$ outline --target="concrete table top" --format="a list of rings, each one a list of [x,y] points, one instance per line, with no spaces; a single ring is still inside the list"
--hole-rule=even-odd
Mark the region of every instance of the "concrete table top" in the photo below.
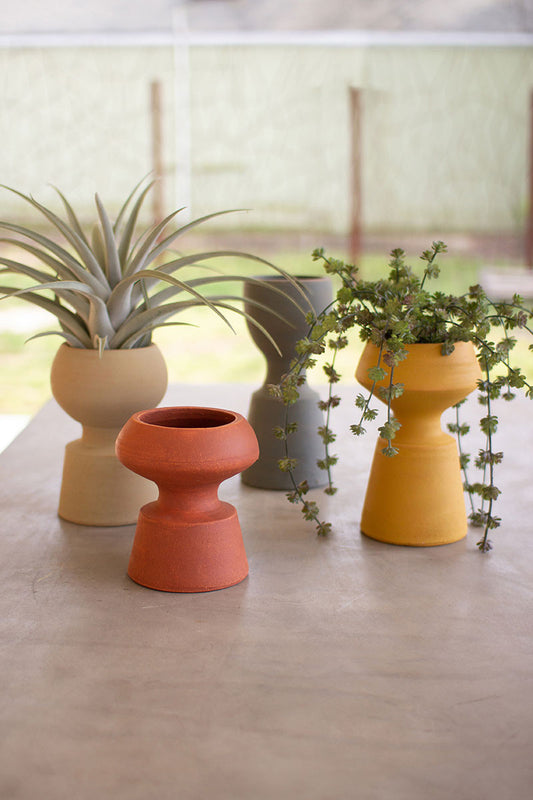
[[[1,628],[0,797],[4,800],[123,800],[451,800],[522,800],[533,796],[533,592],[532,405],[520,399],[501,408],[500,443],[507,457],[500,469],[502,527],[493,534],[494,551],[482,556],[475,547],[479,531],[448,547],[414,549],[390,546],[361,537],[357,526],[374,442],[344,434],[354,405],[342,404],[336,419],[342,465],[337,472],[338,494],[330,499],[317,492],[324,516],[334,523],[333,536],[318,540],[312,527],[281,493],[251,489],[235,478],[223,485],[221,494],[238,508],[250,566],[250,577],[233,589],[193,595],[159,593],[134,584],[125,574],[135,526],[89,529],[62,521],[56,515],[63,447],[80,429],[51,400],[0,457],[1,534],[0,539],[0,624]],[[163,405],[212,405],[246,413],[251,387],[173,387]]]

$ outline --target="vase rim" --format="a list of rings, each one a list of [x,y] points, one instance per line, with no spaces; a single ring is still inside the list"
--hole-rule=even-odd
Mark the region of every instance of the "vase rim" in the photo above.
[[[225,427],[235,423],[239,420],[240,415],[235,412],[217,408],[212,408],[197,406],[169,406],[141,411],[134,415],[139,423],[144,425],[179,430],[187,429],[192,430],[200,430]]]
[[[154,342],[152,342],[148,345],[136,348],[105,348],[102,352],[102,354],[134,352],[137,351],[145,351],[152,348],[158,349],[158,345]],[[98,354],[99,352],[98,348],[78,347],[73,346],[67,342],[62,342],[59,348],[67,348],[68,350],[73,352],[94,353]]]
[[[259,281],[267,283],[281,282],[286,283],[292,282],[286,277],[282,275],[254,275],[244,279],[244,282],[248,281],[252,282]],[[323,275],[299,274],[290,274],[290,278],[291,278],[298,282],[305,281],[328,281],[330,277]]]
[[[416,342],[405,344],[404,346],[407,351],[414,347],[419,348],[429,348],[442,347],[445,343],[443,340],[438,342]],[[455,347],[460,346],[470,345],[474,346],[474,343],[470,340],[465,341],[459,340],[452,343]],[[368,341],[364,344],[374,347],[376,349],[380,348],[372,342]]]

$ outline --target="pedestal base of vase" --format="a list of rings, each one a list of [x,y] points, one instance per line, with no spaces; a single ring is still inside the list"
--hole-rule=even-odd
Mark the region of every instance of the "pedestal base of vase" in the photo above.
[[[166,517],[158,512],[157,503],[151,503],[141,508],[128,568],[128,576],[137,583],[149,588],[170,592],[204,592],[227,588],[241,582],[249,572],[242,534],[236,510],[233,506],[227,503],[221,503],[212,515],[206,514],[201,521],[196,514],[194,521]]]
[[[154,483],[131,472],[118,461],[115,454],[115,433],[110,431],[108,444],[104,446],[87,446],[82,438],[66,444],[58,512],[61,518],[77,524],[91,526],[121,526],[135,523],[141,506],[157,498],[157,488]]]
[[[380,450],[388,444],[382,439],[378,440],[370,474],[361,519],[361,532],[371,538],[390,544],[413,546],[432,546],[448,544],[464,539],[467,532],[466,510],[463,489],[458,464],[458,455],[455,439],[443,433],[443,441],[430,446],[399,444],[399,453],[393,457],[384,456]]]
[[[273,431],[274,426],[284,428],[286,408],[281,401],[271,396],[266,387],[262,387],[253,393],[250,404],[248,419],[257,436],[260,454],[258,460],[241,475],[244,484],[257,488],[290,491],[293,487],[289,474],[281,471],[277,462],[286,456],[285,449],[285,442],[275,437]],[[293,474],[296,484],[306,479],[310,488],[324,486],[327,482],[326,473],[317,467],[317,460],[324,457],[323,446],[317,432],[318,428],[324,424],[323,414],[318,407],[319,394],[305,385],[300,388],[300,398],[289,410],[289,422],[293,420],[298,422],[298,430],[289,436],[289,454],[291,458],[297,458],[297,464]]]

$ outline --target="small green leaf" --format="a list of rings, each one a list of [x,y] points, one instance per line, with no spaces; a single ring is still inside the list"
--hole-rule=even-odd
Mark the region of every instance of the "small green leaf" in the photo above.
[[[282,393],[282,389],[280,385],[268,384],[267,386],[267,390],[270,396],[275,398],[281,400],[283,396]]]
[[[295,468],[297,464],[297,460],[294,458],[283,458],[278,460],[278,465],[279,469],[283,472],[292,472]]]
[[[384,368],[377,366],[373,366],[367,370],[367,374],[369,379],[373,382],[377,382],[383,380],[387,376],[387,372]]]
[[[378,428],[378,432],[382,438],[390,441],[392,439],[396,436],[397,431],[401,428],[401,424],[395,419],[391,419],[382,426]]]
[[[480,425],[481,429],[486,435],[493,434],[497,431],[498,423],[498,417],[494,415],[488,415],[480,420]]]
[[[310,501],[304,501],[302,505],[302,512],[306,520],[311,520],[316,519],[318,512],[318,507],[316,502]]]
[[[318,434],[325,445],[332,443],[336,440],[336,435],[326,426],[320,426],[318,429]]]
[[[319,522],[316,529],[319,536],[327,536],[331,531],[332,526],[331,523]]]

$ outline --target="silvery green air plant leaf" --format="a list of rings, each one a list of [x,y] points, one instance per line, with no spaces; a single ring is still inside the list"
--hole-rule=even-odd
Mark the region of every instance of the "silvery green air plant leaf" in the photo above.
[[[186,280],[176,276],[178,272],[191,265],[207,267],[203,262],[226,257],[251,260],[265,265],[289,280],[300,292],[303,306],[309,308],[308,300],[296,281],[283,270],[260,257],[238,251],[210,251],[174,257],[162,264],[163,256],[185,233],[213,219],[237,210],[225,210],[205,215],[180,227],[169,228],[182,209],[175,210],[159,223],[139,229],[139,217],[145,200],[154,182],[143,178],[130,193],[113,222],[99,196],[95,194],[96,218],[88,234],[66,196],[54,187],[61,201],[66,219],[60,216],[30,196],[4,185],[0,187],[14,194],[34,209],[54,232],[54,238],[24,225],[0,220],[0,228],[11,234],[0,241],[18,249],[20,259],[0,258],[1,273],[10,273],[32,281],[32,286],[0,286],[0,300],[17,297],[39,306],[55,316],[60,329],[47,331],[30,338],[57,334],[74,347],[100,350],[143,347],[150,343],[152,330],[159,327],[181,324],[170,319],[194,307],[204,306],[216,314],[232,329],[226,313],[237,313],[257,325],[239,306],[243,297],[219,294],[221,283],[243,279],[238,275],[217,275]],[[36,259],[41,264],[38,268],[33,265]],[[24,262],[27,256],[31,257],[31,263]]]

